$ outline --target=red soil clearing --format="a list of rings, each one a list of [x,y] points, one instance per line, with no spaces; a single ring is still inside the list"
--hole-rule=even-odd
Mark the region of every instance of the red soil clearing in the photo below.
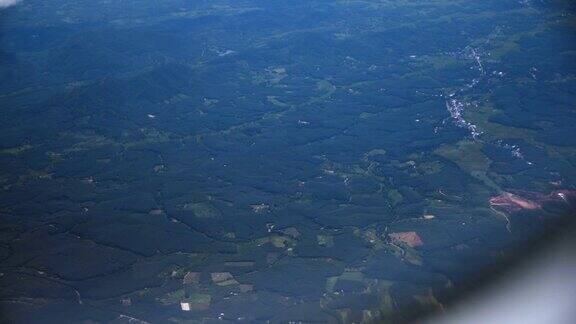
[[[390,233],[389,236],[392,240],[393,242],[398,243],[403,243],[411,247],[417,247],[423,245],[423,242],[421,238],[416,232],[412,231],[408,232],[402,232]]]

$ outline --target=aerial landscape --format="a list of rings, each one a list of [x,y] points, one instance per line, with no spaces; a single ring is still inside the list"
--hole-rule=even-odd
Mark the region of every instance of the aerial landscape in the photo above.
[[[576,2],[560,0],[288,0],[196,0],[27,0],[0,2],[0,323],[399,323],[418,316],[445,311],[455,293],[472,289],[476,281],[576,214]]]

